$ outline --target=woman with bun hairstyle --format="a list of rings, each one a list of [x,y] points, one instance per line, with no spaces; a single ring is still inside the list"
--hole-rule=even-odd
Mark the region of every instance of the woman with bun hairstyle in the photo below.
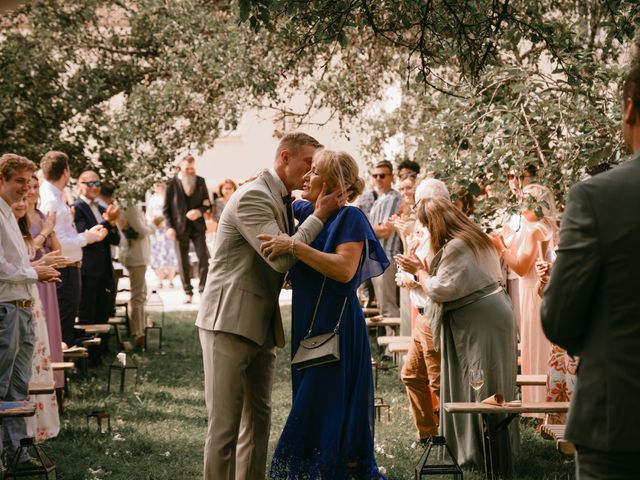
[[[261,235],[263,254],[269,257],[292,252],[300,261],[288,272],[293,288],[292,313],[292,357],[296,354],[301,340],[306,336],[317,305],[311,336],[333,331],[339,321],[339,361],[302,369],[292,367],[292,408],[275,450],[269,475],[270,479],[384,479],[376,464],[374,456],[374,416],[371,356],[365,320],[356,293],[358,286],[369,278],[381,275],[389,263],[366,216],[357,207],[345,206],[327,220],[323,230],[310,245],[296,244],[288,235]],[[301,223],[313,212],[315,201],[323,190],[343,189],[348,201],[353,201],[362,191],[365,182],[359,177],[357,164],[351,156],[341,151],[321,150],[314,157],[311,169],[304,178],[303,199],[293,203],[294,214]]]

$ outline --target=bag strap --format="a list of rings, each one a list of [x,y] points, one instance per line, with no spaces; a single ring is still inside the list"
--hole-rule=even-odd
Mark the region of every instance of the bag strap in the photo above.
[[[320,291],[315,307],[311,322],[308,331],[304,338],[305,339],[309,338],[311,335],[313,327],[316,317],[319,306],[320,301],[324,288],[326,281],[327,276],[324,276]],[[339,318],[333,332],[335,334],[339,333],[339,329],[347,301],[348,295],[346,295],[341,309]],[[357,276],[362,266],[364,259],[366,246],[366,242],[365,242],[356,274]]]

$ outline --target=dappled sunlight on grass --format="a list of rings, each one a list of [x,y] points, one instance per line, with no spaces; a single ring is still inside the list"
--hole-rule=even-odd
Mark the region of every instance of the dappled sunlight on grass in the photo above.
[[[163,332],[164,342],[162,351],[153,350],[135,357],[139,367],[139,384],[125,393],[107,393],[108,365],[91,370],[89,380],[74,376],[71,380],[71,397],[66,403],[60,438],[47,442],[46,447],[58,466],[58,480],[124,480],[201,479],[203,446],[207,423],[203,389],[203,376],[200,346],[194,321],[195,312],[168,314]],[[407,480],[413,478],[413,468],[421,452],[411,448],[414,438],[414,429],[405,392],[396,369],[380,373],[378,392],[390,406],[391,421],[383,414],[381,422],[376,422],[376,448],[378,464],[386,469],[389,480]],[[573,479],[573,464],[565,462],[550,441],[543,440],[527,426],[522,431],[522,452],[516,466],[518,480]],[[285,349],[278,351],[276,379],[274,385],[272,427],[269,449],[269,459],[289,411],[291,403],[290,370],[290,348],[288,344]],[[87,429],[86,415],[94,410],[105,410],[111,414],[112,433],[99,434],[94,420]],[[465,480],[479,480],[485,477],[476,472],[465,472]],[[288,339],[290,308],[284,306],[285,330]],[[116,352],[111,352],[108,358],[112,360]]]

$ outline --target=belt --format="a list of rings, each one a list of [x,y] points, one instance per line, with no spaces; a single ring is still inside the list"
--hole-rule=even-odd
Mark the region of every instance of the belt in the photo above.
[[[74,267],[81,268],[82,264],[82,261],[75,261],[77,262],[73,262],[66,264],[66,267]]]
[[[16,306],[20,308],[30,308],[34,305],[32,300],[21,299],[23,300],[18,300],[4,301],[0,302],[0,303],[9,304]]]

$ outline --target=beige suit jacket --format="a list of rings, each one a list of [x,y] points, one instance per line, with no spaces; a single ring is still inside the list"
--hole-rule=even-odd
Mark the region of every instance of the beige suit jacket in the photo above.
[[[215,254],[211,264],[196,324],[201,329],[231,333],[244,337],[259,345],[265,344],[269,335],[273,335],[275,344],[280,347],[284,346],[284,336],[278,300],[285,274],[295,262],[295,258],[285,254],[270,262],[260,255],[258,234],[263,233],[274,235],[286,231],[286,214],[281,190],[269,170],[264,170],[255,181],[245,184],[237,190],[226,205],[218,225]],[[294,236],[298,242],[309,243],[319,234],[323,227],[322,221],[312,216],[300,225]]]

